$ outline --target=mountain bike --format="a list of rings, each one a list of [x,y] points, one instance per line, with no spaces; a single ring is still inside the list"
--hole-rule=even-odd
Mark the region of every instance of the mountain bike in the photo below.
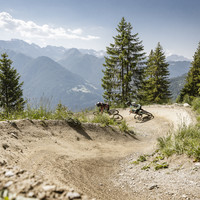
[[[111,116],[112,114],[112,118],[116,121],[121,121],[123,118],[123,116],[119,114],[119,110],[115,109],[109,109],[111,110],[106,111],[108,110],[105,110],[102,112],[106,113]],[[96,115],[102,114],[101,111],[94,111],[93,114]]]
[[[129,112],[135,114],[134,119],[138,119],[137,120],[142,122],[153,119],[154,118],[153,114],[143,109],[140,109],[138,113],[133,112],[135,111],[131,111]]]

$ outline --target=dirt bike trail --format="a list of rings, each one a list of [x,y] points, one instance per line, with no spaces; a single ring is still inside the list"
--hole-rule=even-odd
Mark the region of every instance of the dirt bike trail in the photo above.
[[[14,144],[10,144],[10,154],[5,155],[7,159],[18,164],[19,166],[46,178],[53,181],[58,184],[63,184],[88,195],[89,197],[103,200],[107,199],[111,200],[132,199],[146,199],[145,194],[135,193],[131,189],[116,186],[118,181],[116,178],[121,170],[120,163],[123,159],[132,154],[137,155],[144,153],[151,153],[156,147],[156,138],[167,134],[170,129],[177,128],[181,125],[183,121],[189,125],[194,122],[194,118],[189,109],[179,107],[161,106],[156,106],[143,107],[153,114],[155,118],[144,123],[137,123],[133,115],[129,115],[128,109],[120,109],[120,113],[135,132],[135,135],[131,135],[123,134],[110,128],[99,127],[99,125],[85,124],[83,128],[77,129],[61,123],[54,122],[47,122],[46,126],[37,123],[25,125],[25,121],[17,126],[21,129],[21,139]],[[18,148],[23,150],[23,155],[16,153],[12,153]],[[13,160],[13,154],[15,157]]]

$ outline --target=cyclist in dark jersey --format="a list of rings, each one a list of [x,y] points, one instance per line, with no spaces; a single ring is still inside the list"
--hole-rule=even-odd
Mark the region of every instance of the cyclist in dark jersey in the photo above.
[[[101,102],[97,102],[96,105],[98,108],[99,106],[99,110],[102,114],[104,110],[109,111],[110,107],[109,104]]]

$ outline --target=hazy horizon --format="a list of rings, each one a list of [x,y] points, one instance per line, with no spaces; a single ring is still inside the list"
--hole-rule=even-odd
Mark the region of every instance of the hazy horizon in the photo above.
[[[22,0],[8,0],[6,1],[0,0],[1,5],[0,12],[0,40],[20,39],[30,43],[34,43],[42,47],[49,45],[68,48],[93,49],[97,51],[101,50],[105,51],[107,46],[114,42],[113,37],[117,35],[116,27],[124,16],[126,21],[131,23],[133,28],[132,33],[137,33],[144,47],[144,51],[148,54],[152,48],[154,50],[159,41],[167,55],[175,54],[183,56],[187,58],[192,59],[200,41],[200,27],[197,25],[200,17],[200,1],[196,0],[170,0],[166,1],[156,0],[103,0],[99,1],[95,0],[50,0],[36,0],[32,1]]]

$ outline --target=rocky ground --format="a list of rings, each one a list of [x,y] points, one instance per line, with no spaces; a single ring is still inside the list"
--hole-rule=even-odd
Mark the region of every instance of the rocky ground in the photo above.
[[[0,182],[0,186],[1,190],[0,193],[0,199],[4,199],[9,198],[9,200],[13,199],[20,200],[28,200],[51,199],[56,199],[60,200],[65,199],[89,199],[89,198],[81,193],[78,192],[73,189],[63,185],[63,186],[56,184],[38,176],[25,170],[23,170],[15,166],[13,167],[9,165],[3,165],[2,167],[1,165]]]
[[[4,197],[9,196],[9,199],[25,200],[38,199],[89,199],[118,200],[125,199],[129,200],[140,199],[200,199],[200,163],[196,162],[184,156],[175,156],[171,158],[154,162],[159,155],[150,156],[155,152],[157,137],[166,135],[168,131],[176,129],[184,124],[188,125],[196,122],[193,114],[189,108],[181,107],[177,105],[169,106],[159,106],[155,105],[144,108],[155,115],[155,119],[141,123],[137,123],[127,109],[119,111],[135,133],[134,135],[128,135],[110,127],[101,127],[95,124],[85,124],[81,127],[74,127],[63,121],[38,121],[24,120],[9,122],[0,122],[0,199],[7,199]],[[145,154],[147,160],[143,162],[135,162],[140,156]],[[162,163],[167,163],[167,168],[156,170],[157,165],[165,165]]]
[[[152,164],[153,159],[155,159],[155,156],[151,158],[151,162],[149,161],[142,162],[138,164],[132,164],[137,159],[139,155],[135,154],[127,157],[121,161],[120,165],[120,169],[115,177],[113,182],[117,188],[118,187],[124,188],[127,190],[133,190],[132,200],[135,194],[136,199],[163,199],[168,200],[175,199],[173,200],[181,199],[200,200],[200,163],[187,158],[183,156],[177,157],[177,156],[172,158],[163,160]],[[156,166],[162,166],[163,163],[167,163],[168,167],[162,169],[156,170]]]

